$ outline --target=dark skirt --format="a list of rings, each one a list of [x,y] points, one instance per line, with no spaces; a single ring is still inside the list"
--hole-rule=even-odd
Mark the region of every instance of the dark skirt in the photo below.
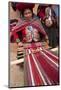
[[[54,26],[47,28],[49,27],[47,27],[43,24],[42,24],[48,36],[49,40],[49,46],[52,46],[50,47],[55,48],[58,44],[58,28],[57,28]]]

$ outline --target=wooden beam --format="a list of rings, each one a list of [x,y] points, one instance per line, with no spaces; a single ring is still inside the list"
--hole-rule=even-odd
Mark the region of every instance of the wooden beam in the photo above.
[[[56,48],[51,49],[51,51],[58,51],[58,47]]]
[[[14,65],[23,63],[24,62],[24,58],[21,59],[13,61],[10,62],[10,65]]]

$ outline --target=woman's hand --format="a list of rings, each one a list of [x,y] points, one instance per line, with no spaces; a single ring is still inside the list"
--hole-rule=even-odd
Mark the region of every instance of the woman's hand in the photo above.
[[[45,39],[47,44],[49,44],[49,40],[47,35],[46,34]]]

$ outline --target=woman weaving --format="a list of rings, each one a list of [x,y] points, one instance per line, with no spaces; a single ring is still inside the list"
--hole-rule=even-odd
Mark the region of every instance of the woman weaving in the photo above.
[[[20,3],[16,6],[22,13],[22,18],[18,24],[12,29],[14,30],[12,30],[15,37],[15,39],[18,44],[18,46],[24,45],[25,50],[25,54],[26,54],[24,58],[25,59],[24,62],[24,67],[25,85],[28,86],[44,85],[52,85],[57,84],[59,83],[58,74],[58,57],[55,56],[48,51],[43,48],[42,47],[41,41],[43,41],[40,39],[48,39],[48,38],[38,18],[33,14],[33,10],[32,10],[34,6],[34,4],[30,4]],[[20,40],[18,36],[17,32],[21,32],[21,35],[19,36],[22,36],[22,40],[20,43]],[[34,50],[34,52],[36,51],[36,53],[33,53]],[[37,49],[37,51],[35,50]]]

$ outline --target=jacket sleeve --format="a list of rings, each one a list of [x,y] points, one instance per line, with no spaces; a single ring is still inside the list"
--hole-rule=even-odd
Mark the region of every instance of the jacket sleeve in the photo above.
[[[20,41],[19,37],[17,33],[18,32],[13,31],[12,34],[13,32],[14,39],[16,43],[19,43]]]
[[[39,30],[39,32],[43,34],[45,37],[47,35],[44,28],[43,27],[43,26],[40,20],[39,19],[37,20],[39,25],[38,24]],[[36,25],[37,25],[37,24],[36,23]]]
[[[12,33],[14,37],[14,39],[16,42],[17,43],[21,42],[20,41],[19,37],[16,31],[19,29],[20,25],[20,21],[19,21],[16,26],[12,29]]]

